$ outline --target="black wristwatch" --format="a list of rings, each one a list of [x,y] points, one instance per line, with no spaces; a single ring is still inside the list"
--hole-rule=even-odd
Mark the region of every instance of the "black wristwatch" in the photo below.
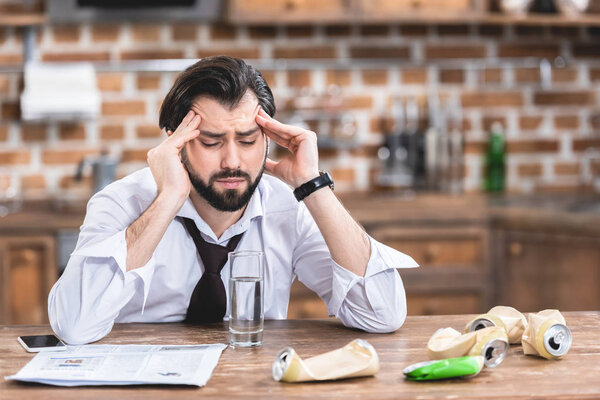
[[[330,175],[326,172],[320,171],[320,176],[317,177],[301,185],[295,189],[293,193],[298,201],[301,201],[309,195],[319,189],[328,186],[330,187],[333,192],[334,188],[334,183]]]

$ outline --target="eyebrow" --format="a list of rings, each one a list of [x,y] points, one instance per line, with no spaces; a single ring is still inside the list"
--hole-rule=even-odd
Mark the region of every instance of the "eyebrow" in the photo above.
[[[227,134],[224,133],[217,133],[209,131],[203,130],[201,130],[200,133],[202,135],[211,138],[221,138]],[[252,128],[251,129],[246,131],[236,132],[235,135],[238,136],[245,137],[250,136],[256,132],[260,129],[257,125],[256,127]]]

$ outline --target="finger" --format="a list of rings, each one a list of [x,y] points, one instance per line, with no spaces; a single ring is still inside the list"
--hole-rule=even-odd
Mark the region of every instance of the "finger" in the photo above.
[[[285,138],[288,138],[292,136],[296,136],[306,132],[306,130],[302,128],[290,125],[284,124],[272,118],[261,109],[258,114],[256,118],[257,123],[261,126],[271,130],[279,134]]]
[[[177,136],[184,132],[188,132],[191,130],[197,129],[200,123],[201,119],[200,115],[195,114],[191,120],[189,122],[187,126],[181,127],[176,130],[174,136]]]
[[[192,119],[193,119],[195,114],[194,111],[190,110],[188,112],[181,122],[176,130],[178,130],[187,126]]]
[[[198,137],[200,132],[197,128],[193,130],[186,130],[182,132],[177,135],[173,135],[173,144],[176,148],[181,149],[185,144]]]
[[[268,157],[265,161],[265,170],[270,174],[274,174],[274,171],[276,167],[279,163],[274,161],[269,158]]]
[[[267,129],[263,129],[263,131],[267,137],[271,138],[274,142],[283,147],[288,148],[290,144],[290,140],[282,138],[281,136],[276,133],[272,131]]]

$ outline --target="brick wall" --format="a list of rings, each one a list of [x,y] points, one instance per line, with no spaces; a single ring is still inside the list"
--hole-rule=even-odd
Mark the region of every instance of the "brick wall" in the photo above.
[[[333,172],[338,190],[373,189],[379,163],[375,155],[383,139],[382,122],[389,118],[392,98],[411,96],[424,97],[436,86],[441,98],[459,98],[463,107],[463,125],[466,142],[465,190],[479,191],[487,131],[493,122],[499,121],[506,127],[507,149],[507,183],[509,190],[518,192],[568,190],[578,190],[580,164],[584,150],[590,146],[600,147],[600,28],[469,25],[365,25],[232,27],[224,25],[87,24],[83,25],[44,25],[37,31],[38,58],[45,61],[107,61],[204,57],[217,54],[225,54],[263,62],[276,59],[308,59],[322,61],[307,69],[274,68],[262,71],[277,97],[278,108],[284,112],[290,101],[310,88],[313,94],[323,93],[331,83],[340,86],[341,105],[355,117],[359,147],[351,149],[322,149],[321,166]],[[90,178],[77,183],[73,179],[77,162],[87,155],[95,155],[104,147],[121,156],[120,177],[145,166],[146,152],[163,139],[157,125],[158,108],[177,74],[173,72],[98,72],[98,85],[102,94],[102,115],[98,120],[69,123],[21,123],[18,99],[22,86],[22,73],[0,71],[0,183],[10,176],[19,181],[26,198],[48,193],[61,196],[85,196],[89,194]],[[22,62],[22,32],[17,28],[0,27],[0,68]],[[558,55],[567,63],[563,68],[553,67],[551,85],[541,85],[540,70],[534,63],[541,58],[555,59]],[[389,60],[378,64],[363,63],[333,68],[333,61],[363,61],[368,59]]]

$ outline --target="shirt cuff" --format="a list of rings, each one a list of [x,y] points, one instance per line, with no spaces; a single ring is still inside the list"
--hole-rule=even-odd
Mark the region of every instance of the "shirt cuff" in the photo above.
[[[108,257],[113,258],[122,274],[124,287],[139,277],[142,280],[144,292],[142,310],[142,315],[144,310],[155,268],[155,260],[153,256],[150,259],[144,266],[128,271],[126,263],[127,255],[126,228],[110,236],[105,239],[91,245],[84,245],[82,249],[77,249],[71,254],[76,256],[106,258]]]
[[[420,266],[411,257],[379,242],[369,236],[371,247],[371,252],[364,278],[341,266],[331,259],[333,271],[333,285],[330,314],[335,316],[351,288],[358,282],[363,282],[372,276],[384,271],[391,269],[402,268],[412,268]]]

